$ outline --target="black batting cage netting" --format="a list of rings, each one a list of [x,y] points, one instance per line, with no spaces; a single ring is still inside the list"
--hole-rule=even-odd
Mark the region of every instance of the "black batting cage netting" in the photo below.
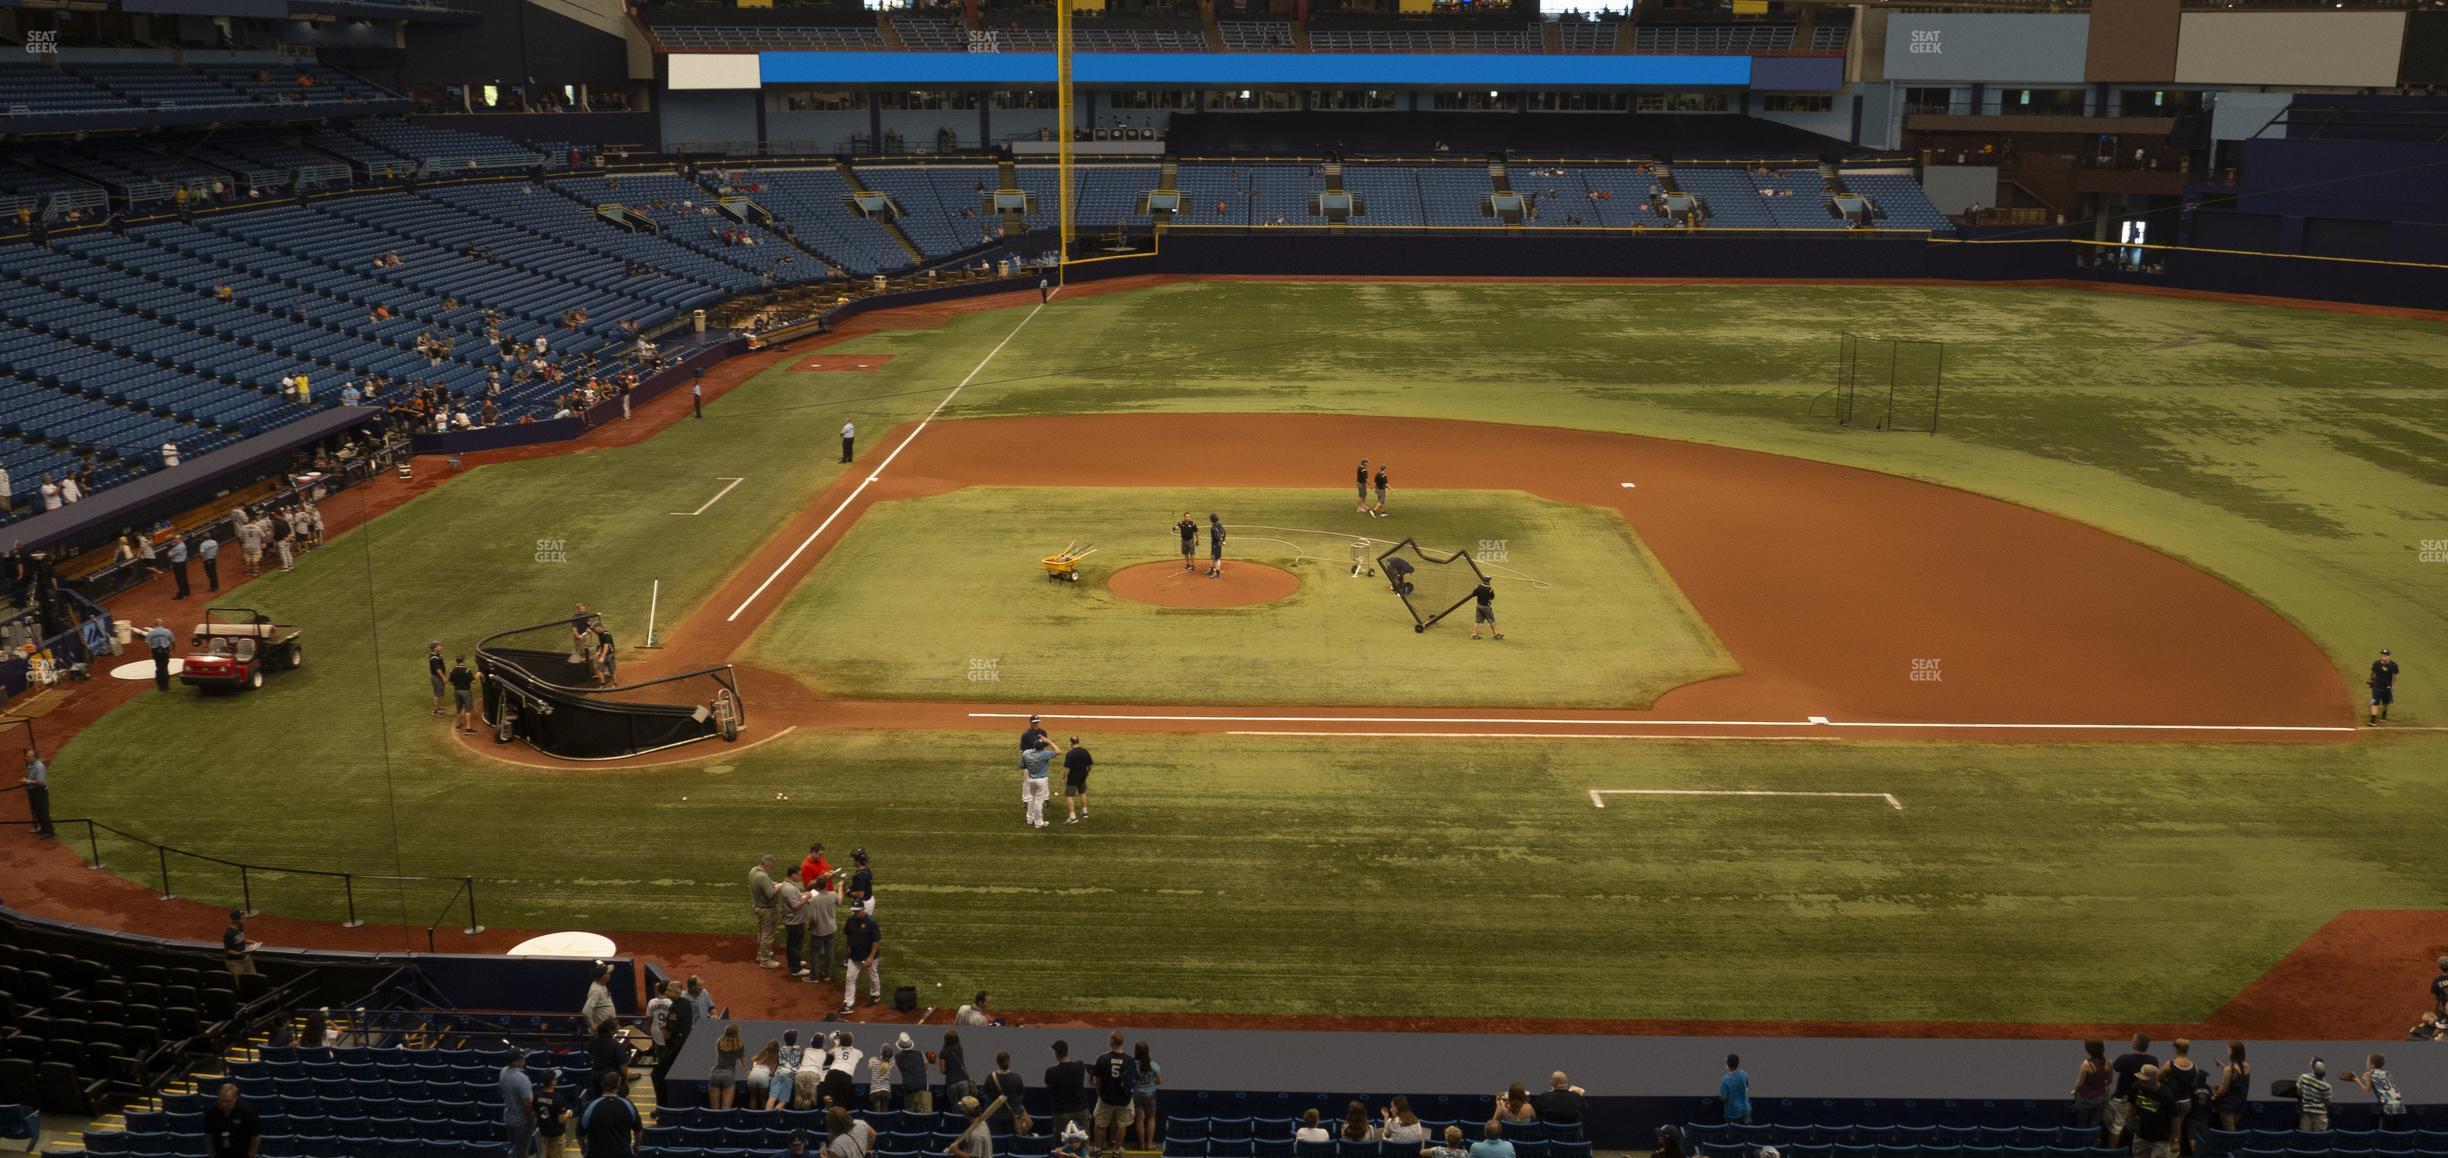
[[[1421,547],[1414,540],[1406,539],[1377,556],[1379,573],[1400,598],[1413,618],[1415,631],[1421,632],[1472,600],[1472,595],[1484,576],[1466,549],[1447,552]]]
[[[568,618],[554,622],[497,633],[478,643],[475,666],[482,677],[482,711],[498,743],[522,739],[543,753],[572,760],[612,760],[714,738],[735,740],[745,725],[744,705],[730,664],[624,683],[615,676],[606,684],[588,648]]]

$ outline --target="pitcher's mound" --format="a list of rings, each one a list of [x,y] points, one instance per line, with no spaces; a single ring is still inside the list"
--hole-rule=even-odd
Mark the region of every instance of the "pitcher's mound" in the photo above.
[[[1288,571],[1262,564],[1228,561],[1221,578],[1208,578],[1203,559],[1196,571],[1184,570],[1178,562],[1155,562],[1130,567],[1113,574],[1106,584],[1115,595],[1132,600],[1167,607],[1216,608],[1259,605],[1284,598],[1299,590],[1299,579]]]

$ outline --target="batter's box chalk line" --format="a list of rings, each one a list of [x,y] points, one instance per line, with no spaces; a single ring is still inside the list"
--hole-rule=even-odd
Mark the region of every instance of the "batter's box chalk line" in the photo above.
[[[1901,811],[1904,807],[1894,794],[1879,792],[1845,792],[1823,791],[1666,789],[1593,789],[1587,791],[1594,806],[1603,809],[1607,807],[1604,797],[1612,795],[1656,796],[1761,797],[1853,798],[1882,800],[1894,810]]]

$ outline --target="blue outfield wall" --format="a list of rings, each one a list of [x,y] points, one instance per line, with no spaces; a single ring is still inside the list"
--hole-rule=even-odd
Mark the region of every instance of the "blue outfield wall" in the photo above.
[[[1074,80],[1077,84],[1140,87],[1229,87],[1378,88],[1429,85],[1460,89],[1550,89],[1585,87],[1740,87],[1752,83],[1753,59],[1744,56],[1456,54],[1137,53],[1083,53],[1073,57]],[[1055,81],[1056,59],[1053,53],[761,52],[761,83],[853,86],[930,85],[1051,86]],[[1840,81],[1841,62],[1830,60]]]

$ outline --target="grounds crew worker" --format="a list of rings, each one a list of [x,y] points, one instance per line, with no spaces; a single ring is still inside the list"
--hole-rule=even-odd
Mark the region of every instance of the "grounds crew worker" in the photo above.
[[[164,626],[161,619],[156,618],[144,636],[155,665],[155,680],[158,690],[169,691],[170,681],[169,663],[176,640],[172,632]]]

